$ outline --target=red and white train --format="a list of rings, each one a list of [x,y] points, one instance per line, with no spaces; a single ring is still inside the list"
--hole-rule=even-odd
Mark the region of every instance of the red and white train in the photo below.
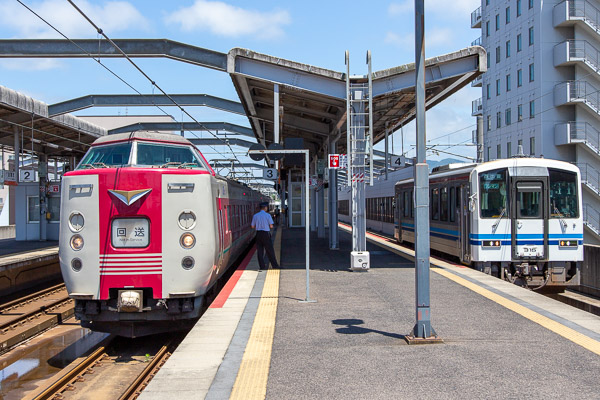
[[[207,292],[253,239],[251,219],[260,202],[269,201],[266,197],[242,184],[216,175],[199,151],[186,139],[178,135],[136,132],[106,136],[95,141],[76,169],[64,175],[62,183],[61,216],[59,253],[61,269],[69,294],[75,301],[75,314],[84,327],[131,337],[188,327],[198,318]]]

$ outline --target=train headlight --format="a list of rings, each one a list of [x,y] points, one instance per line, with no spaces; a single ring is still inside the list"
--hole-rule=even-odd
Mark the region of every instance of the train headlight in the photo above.
[[[188,270],[192,269],[194,267],[195,263],[195,262],[194,258],[188,256],[183,258],[181,264],[183,269]]]
[[[484,240],[482,241],[482,245],[483,247],[494,248],[499,248],[501,245],[501,241],[497,240]]]
[[[72,231],[77,232],[81,231],[83,229],[84,225],[84,218],[82,214],[78,212],[74,212],[70,215],[69,220],[69,225]]]
[[[180,237],[180,242],[181,246],[187,249],[188,249],[192,248],[195,244],[195,236],[191,233],[185,233]]]
[[[78,258],[73,258],[71,262],[71,267],[73,270],[73,271],[77,272],[81,271],[82,267],[82,261]]]
[[[185,230],[187,230],[191,229],[195,226],[196,222],[196,217],[194,213],[190,211],[184,211],[179,215],[178,219],[178,223],[181,228]]]
[[[84,245],[84,241],[81,235],[75,234],[77,235],[73,235],[70,240],[70,245],[72,249],[76,251],[81,250],[81,249]]]

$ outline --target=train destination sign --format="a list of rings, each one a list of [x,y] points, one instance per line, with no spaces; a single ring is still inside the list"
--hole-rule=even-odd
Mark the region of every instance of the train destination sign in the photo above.
[[[118,218],[112,221],[111,237],[113,246],[118,248],[133,247],[148,247],[150,234],[149,229],[149,221],[145,218]]]

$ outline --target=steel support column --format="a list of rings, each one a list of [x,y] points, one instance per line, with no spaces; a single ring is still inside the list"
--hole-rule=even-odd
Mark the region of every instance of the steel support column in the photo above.
[[[430,304],[430,267],[429,260],[430,256],[429,195],[428,167],[426,161],[426,129],[425,106],[425,60],[424,21],[424,0],[415,0],[415,55],[416,77],[415,91],[416,97],[416,150],[415,183],[414,191],[415,195],[415,275],[416,297],[416,323],[413,329],[414,338],[424,339],[432,337],[435,333],[431,325]]]
[[[14,136],[14,163],[15,181],[18,185],[19,180],[20,168],[20,156],[21,148],[20,150],[21,142],[19,128],[18,126],[13,126]]]
[[[318,227],[317,225],[318,238],[325,238],[325,205],[324,196],[326,188],[323,186],[316,191],[317,197],[317,208],[318,212],[317,219]]]
[[[365,190],[365,174],[366,170],[365,165],[366,158],[365,153],[366,149],[365,134],[365,108],[364,97],[368,94],[362,89],[352,91],[353,104],[350,106],[354,108],[351,114],[353,134],[351,141],[353,147],[351,163],[355,166],[350,173],[354,175],[350,177],[352,181],[352,227],[353,251],[357,252],[362,252],[366,251],[366,224],[365,205],[366,201]]]
[[[317,221],[317,193],[315,189],[309,189],[310,203],[310,215],[311,231],[316,233],[317,229],[317,225],[316,227]],[[308,208],[307,211],[308,213]]]
[[[329,194],[328,198],[329,204],[328,214],[329,224],[329,247],[331,250],[335,250],[339,249],[338,234],[338,220],[337,187],[337,169],[329,169]],[[337,140],[332,140],[329,147],[332,154],[337,154]]]

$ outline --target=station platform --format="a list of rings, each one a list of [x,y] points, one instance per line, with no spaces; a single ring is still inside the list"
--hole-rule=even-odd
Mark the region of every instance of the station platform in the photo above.
[[[56,281],[61,279],[61,277],[58,254],[58,241],[17,241],[13,239],[0,240],[0,302],[7,300],[9,296],[20,291]]]
[[[600,390],[600,317],[468,268],[438,261],[432,262],[431,277],[432,324],[444,344],[408,345],[404,338],[415,324],[414,269],[410,254],[388,239],[370,236],[371,269],[367,272],[349,271],[351,236],[340,229],[340,251],[329,251],[328,240],[311,236],[311,298],[315,303],[305,303],[304,230],[282,229],[275,236],[275,249],[280,255],[281,270],[257,271],[256,256],[248,257],[243,268],[235,272],[223,297],[217,299],[142,393],[140,399],[321,399],[558,398],[596,399]]]

